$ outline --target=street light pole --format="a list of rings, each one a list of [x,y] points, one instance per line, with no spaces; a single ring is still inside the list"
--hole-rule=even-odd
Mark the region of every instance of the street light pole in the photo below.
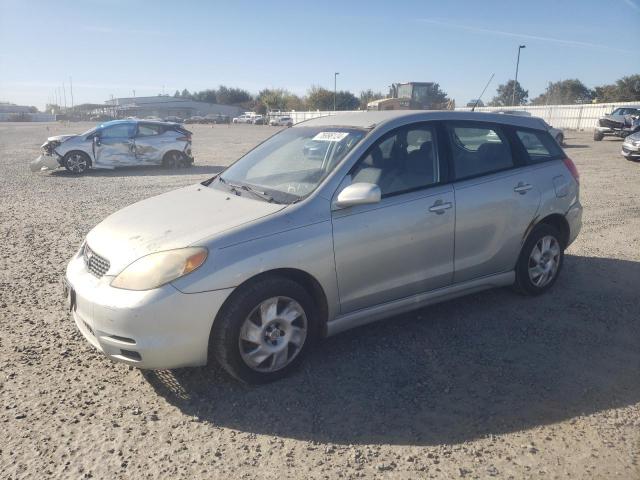
[[[519,63],[520,53],[521,49],[526,48],[526,45],[519,45],[518,50],[516,67],[515,78],[513,89],[512,98],[512,105],[515,105],[515,95],[518,82],[518,75]]]
[[[333,110],[336,111],[336,106],[337,82],[337,75],[339,75],[339,72],[335,72],[334,75],[334,101]]]

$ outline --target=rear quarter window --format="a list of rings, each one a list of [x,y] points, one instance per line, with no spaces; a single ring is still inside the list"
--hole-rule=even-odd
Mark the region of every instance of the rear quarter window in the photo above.
[[[535,130],[516,129],[516,133],[518,138],[522,144],[527,154],[528,162],[534,164],[563,158],[564,155],[562,150],[557,143],[548,132],[544,132]]]

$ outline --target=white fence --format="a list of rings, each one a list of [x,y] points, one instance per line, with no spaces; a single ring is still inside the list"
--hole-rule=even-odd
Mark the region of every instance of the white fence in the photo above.
[[[595,128],[598,118],[609,113],[616,108],[627,105],[638,105],[639,102],[622,102],[618,103],[611,103],[567,105],[528,106],[506,107],[478,107],[474,111],[483,112],[490,112],[498,110],[506,110],[510,109],[529,112],[532,116],[541,117],[548,123],[557,128],[561,128],[578,130]],[[455,109],[458,111],[468,111],[472,108],[463,107]]]
[[[543,118],[546,122],[555,127],[575,130],[590,129],[596,126],[597,119],[618,107],[628,105],[636,105],[640,102],[621,102],[617,103],[611,103],[567,105],[528,106],[506,107],[479,107],[474,110],[482,113],[509,109],[528,111],[534,116]],[[361,111],[337,111],[298,111],[273,113],[274,116],[291,116],[294,124],[305,120],[318,117],[334,115],[338,113],[365,113]],[[471,111],[470,107],[459,107],[455,111]]]

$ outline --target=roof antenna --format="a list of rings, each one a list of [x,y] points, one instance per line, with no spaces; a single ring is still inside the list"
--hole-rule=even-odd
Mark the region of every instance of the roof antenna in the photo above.
[[[495,74],[496,73],[493,73],[484,88],[480,96],[477,98],[475,103],[471,110],[473,113],[475,110],[475,109],[480,101],[481,101],[481,97],[482,97],[493,78]]]

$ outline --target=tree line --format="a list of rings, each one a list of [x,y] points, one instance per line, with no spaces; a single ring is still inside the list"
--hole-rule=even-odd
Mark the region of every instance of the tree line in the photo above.
[[[239,88],[221,86],[216,89],[207,89],[200,91],[191,92],[185,88],[181,91],[177,90],[173,96],[177,98],[183,98],[198,101],[228,105],[237,105],[261,113],[272,110],[288,111],[295,110],[299,111],[310,110],[334,110],[334,92],[319,86],[313,86],[307,91],[306,95],[300,96],[284,88],[267,88],[262,90],[256,95],[252,95],[249,91]],[[366,109],[368,102],[386,97],[382,92],[369,89],[361,92],[358,96],[347,90],[338,90],[335,95],[335,110],[347,110]]]
[[[523,88],[521,84],[512,80],[498,86],[496,94],[490,102],[488,106],[499,106],[504,107],[518,105],[559,105],[593,103],[608,103],[617,102],[640,101],[640,73],[620,78],[613,83],[597,86],[591,89],[578,79],[571,79],[549,82],[544,92],[529,100],[529,92]]]

